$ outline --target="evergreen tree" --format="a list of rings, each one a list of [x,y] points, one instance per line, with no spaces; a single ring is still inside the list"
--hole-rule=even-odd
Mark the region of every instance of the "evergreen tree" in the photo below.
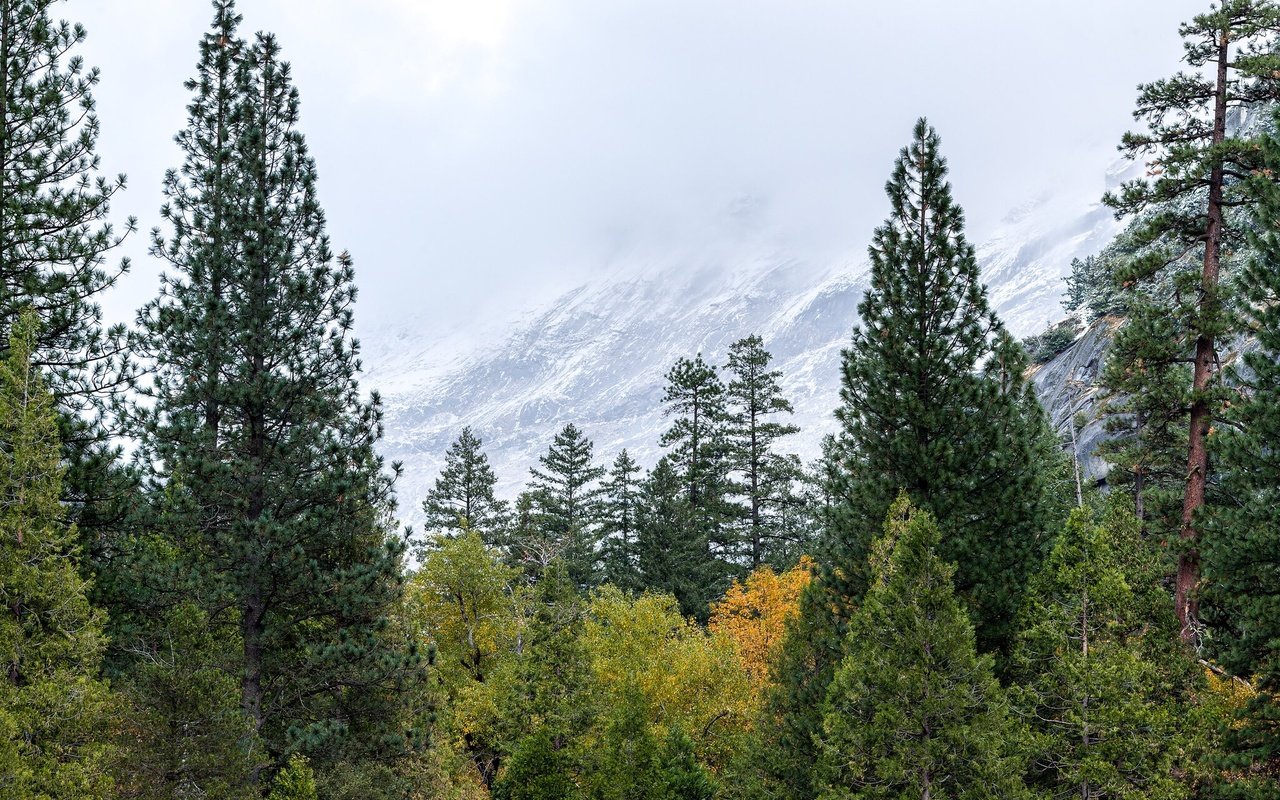
[[[593,443],[571,422],[556,435],[546,454],[539,458],[540,468],[532,468],[529,491],[535,505],[535,521],[538,535],[548,543],[555,558],[563,560],[574,585],[585,589],[599,584],[598,532],[596,526],[599,489],[596,485],[606,470],[595,465],[593,459]]]
[[[736,533],[730,523],[736,512],[729,503],[729,465],[726,432],[727,412],[724,386],[716,370],[698,355],[693,361],[682,357],[669,371],[663,401],[665,415],[673,418],[672,426],[661,437],[660,444],[668,450],[666,458],[683,486],[687,535],[705,541],[711,556],[718,564],[718,575],[712,575],[711,597],[727,587],[730,579],[739,569],[732,563],[739,549]]]
[[[0,4],[0,187],[0,358],[6,353],[19,315],[29,308],[39,320],[32,357],[55,397],[66,471],[62,481],[63,498],[82,542],[80,557],[97,580],[91,590],[100,601],[115,572],[112,563],[126,519],[138,503],[136,475],[118,464],[119,450],[111,436],[118,432],[113,412],[137,373],[128,356],[124,327],[104,328],[99,302],[129,268],[127,258],[108,265],[112,253],[136,227],[131,217],[118,232],[107,222],[111,202],[125,186],[124,176],[103,177],[96,145],[100,129],[93,95],[100,75],[77,54],[87,34],[82,25],[51,19],[55,0],[8,0]]]
[[[638,686],[628,686],[614,707],[605,728],[599,763],[594,765],[590,776],[591,796],[599,800],[666,800],[668,796],[666,784],[661,778],[663,753],[650,727],[648,701]]]
[[[939,556],[941,536],[937,525],[927,513],[913,510],[903,496],[890,511],[884,537],[871,561],[872,585],[851,622],[844,653],[828,694],[822,740],[823,798],[906,798],[910,797],[1013,798],[1026,796],[1013,750],[1022,735],[1007,709],[1001,688],[993,676],[991,657],[976,654],[973,627],[951,584],[954,569]]]
[[[770,557],[774,549],[785,550],[787,530],[780,518],[787,498],[800,473],[799,458],[776,453],[775,447],[779,439],[800,432],[797,426],[774,421],[776,415],[794,413],[793,405],[783,396],[780,384],[781,371],[768,369],[772,356],[765,348],[761,337],[753,335],[736,342],[730,347],[726,369],[732,376],[726,388],[726,402],[728,412],[726,436],[730,463],[740,478],[736,491],[745,498],[747,512],[745,541],[750,568],[756,569],[767,561],[775,563]]]
[[[716,796],[719,787],[708,770],[696,760],[693,742],[681,728],[673,726],[668,734],[662,756],[661,784],[665,790],[664,796],[673,800],[711,800]]]
[[[1186,63],[1194,71],[1140,86],[1134,117],[1148,126],[1146,132],[1125,134],[1120,148],[1133,159],[1149,158],[1149,177],[1132,181],[1103,199],[1121,215],[1144,214],[1137,237],[1144,247],[1117,276],[1127,287],[1132,322],[1119,334],[1111,374],[1129,377],[1112,387],[1135,392],[1139,400],[1131,411],[1140,425],[1185,427],[1185,456],[1178,465],[1147,462],[1142,451],[1154,439],[1160,448],[1180,445],[1163,430],[1154,435],[1138,430],[1138,453],[1118,453],[1116,463],[1131,471],[1159,470],[1177,476],[1183,482],[1179,508],[1164,536],[1177,535],[1182,543],[1175,584],[1175,602],[1184,640],[1197,638],[1195,587],[1199,579],[1198,515],[1206,500],[1211,471],[1206,440],[1222,398],[1216,375],[1216,342],[1230,331],[1221,276],[1223,255],[1242,243],[1242,230],[1228,218],[1227,210],[1242,201],[1241,181],[1257,163],[1257,147],[1228,127],[1228,110],[1246,108],[1280,97],[1280,56],[1272,51],[1280,13],[1270,0],[1226,0],[1181,27]],[[1163,401],[1154,408],[1151,397]]]
[[[831,558],[822,578],[845,604],[857,600],[866,585],[866,553],[875,524],[902,489],[937,518],[944,532],[942,556],[957,563],[956,585],[976,617],[980,648],[990,650],[1005,646],[1022,587],[1043,554],[1047,507],[1043,461],[1032,457],[1047,427],[1019,368],[1027,363],[989,309],[972,247],[964,238],[962,210],[953,203],[937,134],[922,120],[916,124],[914,141],[899,157],[887,188],[893,214],[875,234],[871,249],[872,283],[859,309],[861,324],[844,354],[840,435],[836,452]]]
[[[722,571],[711,554],[707,540],[700,532],[688,500],[687,485],[676,472],[668,458],[664,456],[647,476],[641,491],[641,507],[637,530],[637,566],[641,585],[645,589],[669,594],[675,597],[683,614],[705,622],[709,615],[709,603],[716,595],[715,584]]]
[[[581,642],[586,610],[572,582],[567,563],[557,559],[549,566],[534,595],[535,607],[527,632],[527,642],[522,653],[520,716],[551,734],[553,746],[558,750],[569,747],[591,722],[591,711],[585,694],[590,674],[586,653]]]
[[[1042,798],[1072,795],[1084,799],[1110,797],[1155,798],[1186,797],[1189,789],[1178,777],[1187,765],[1179,763],[1186,746],[1178,728],[1178,706],[1163,692],[1165,659],[1179,660],[1160,639],[1176,629],[1171,608],[1163,601],[1154,609],[1141,598],[1156,588],[1159,577],[1150,559],[1143,559],[1139,523],[1132,514],[1113,509],[1099,525],[1087,509],[1075,509],[1042,572],[1033,582],[1021,615],[1022,624],[1013,655],[1015,679],[1014,702],[1031,728],[1029,784]]]
[[[943,530],[942,557],[957,563],[956,588],[976,619],[980,650],[998,650],[1007,646],[1014,614],[1027,576],[1033,572],[1048,544],[1044,535],[1053,515],[1048,495],[1044,418],[1016,366],[1025,362],[988,307],[973,250],[963,234],[963,213],[952,199],[937,134],[920,119],[911,145],[901,152],[886,188],[893,213],[873,237],[871,286],[859,307],[861,322],[843,359],[839,436],[825,447],[829,510],[819,574],[802,599],[801,619],[788,636],[789,659],[809,669],[791,676],[770,696],[770,708],[782,733],[770,778],[808,797],[806,772],[815,759],[809,735],[822,724],[814,701],[831,681],[846,623],[869,584],[868,556],[873,534],[896,496],[903,489],[938,520]]]
[[[261,772],[282,767],[284,755],[302,750],[321,763],[397,754],[415,737],[387,728],[395,713],[397,683],[416,671],[417,656],[386,636],[387,616],[400,594],[403,544],[391,529],[392,485],[373,447],[382,430],[378,397],[362,403],[357,382],[359,345],[350,337],[355,290],[350,259],[331,252],[316,194],[315,166],[297,129],[299,100],[275,38],[263,33],[250,45],[225,36],[231,4],[218,1],[214,47],[238,53],[231,116],[237,121],[228,143],[233,174],[216,184],[177,182],[169,195],[185,194],[182,212],[171,215],[172,234],[167,243],[157,234],[156,250],[169,253],[178,273],[166,278],[160,297],[141,313],[143,353],[157,364],[152,407],[140,416],[142,445],[167,500],[163,525],[194,580],[191,595],[210,612],[209,624],[236,626],[241,708],[250,726],[244,747],[266,746],[246,782],[260,786]],[[200,244],[187,261],[188,219],[213,220],[216,207],[225,215],[229,257]],[[200,159],[204,84],[199,79],[190,135],[178,136],[190,159]]]
[[[494,785],[493,800],[567,800],[577,797],[572,762],[568,753],[554,745],[553,737],[549,732],[540,729],[522,739],[510,759],[501,779]]]
[[[615,585],[624,590],[634,590],[640,588],[636,554],[639,519],[641,511],[641,483],[639,479],[640,467],[624,449],[616,458],[601,486],[599,516],[604,581]]]
[[[115,704],[98,675],[105,643],[103,614],[88,603],[86,583],[78,571],[74,529],[68,526],[60,499],[62,473],[56,406],[35,362],[37,318],[28,312],[10,329],[6,360],[0,363],[0,552],[0,797],[49,800],[111,797],[112,783],[107,771],[109,751],[106,724]]]
[[[479,531],[489,544],[496,544],[507,524],[508,511],[506,502],[495,497],[496,476],[489,464],[488,457],[481,449],[482,441],[466,426],[446,453],[444,467],[422,505],[426,518],[424,523],[426,530],[452,536],[465,529]]]
[[[99,175],[100,158],[95,151],[99,129],[92,90],[100,78],[97,68],[87,68],[76,52],[87,34],[82,26],[49,18],[55,0],[7,0],[0,4],[0,167],[0,356],[7,352],[19,316],[28,308],[40,319],[31,358],[45,374],[61,410],[75,415],[94,407],[103,392],[121,388],[129,373],[122,372],[123,330],[104,331],[97,301],[129,267],[126,260],[114,268],[103,268],[108,255],[125,238],[106,223],[111,199],[125,186],[124,175],[109,180]],[[124,236],[134,228],[130,218]],[[83,434],[83,426],[71,425]]]
[[[1280,185],[1265,171],[1252,184],[1256,199],[1257,233],[1250,238],[1257,256],[1240,272],[1239,281],[1245,301],[1242,325],[1257,337],[1259,349],[1244,355],[1239,395],[1226,410],[1227,422],[1211,439],[1220,464],[1226,504],[1217,513],[1205,544],[1205,597],[1211,649],[1223,665],[1237,676],[1256,676],[1260,689],[1233,744],[1238,767],[1280,762],[1280,624],[1280,453],[1275,444],[1280,441],[1280,235],[1275,224],[1280,218]],[[1264,143],[1268,165],[1280,165],[1280,141],[1269,136]]]

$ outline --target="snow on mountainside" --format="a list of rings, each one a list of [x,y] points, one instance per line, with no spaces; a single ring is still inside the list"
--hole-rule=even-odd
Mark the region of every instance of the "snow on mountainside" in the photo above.
[[[364,333],[365,385],[382,391],[386,414],[385,457],[403,462],[406,471],[398,487],[403,518],[413,522],[451,441],[468,424],[481,436],[506,496],[514,496],[559,427],[574,421],[594,440],[597,460],[606,465],[624,446],[646,467],[659,458],[658,438],[666,426],[660,403],[666,371],[677,358],[701,353],[709,362],[721,364],[729,343],[758,332],[774,356],[803,432],[790,443],[806,460],[817,456],[822,436],[835,428],[832,412],[838,401],[840,351],[847,343],[868,278],[866,264],[809,264],[775,251],[750,253],[750,245],[723,252],[625,265],[563,295],[556,302],[503,329],[462,335],[421,348],[412,324],[375,328]],[[1071,260],[1098,251],[1119,229],[1108,210],[1081,198],[1043,198],[1017,209],[977,251],[994,307],[1016,336],[1037,332],[1063,315],[1059,302]]]

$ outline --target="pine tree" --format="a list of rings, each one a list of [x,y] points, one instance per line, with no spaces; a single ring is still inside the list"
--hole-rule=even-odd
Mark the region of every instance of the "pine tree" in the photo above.
[[[27,313],[9,331],[7,359],[0,363],[0,556],[0,796],[17,800],[100,798],[112,797],[107,724],[115,702],[98,676],[105,644],[104,615],[87,601],[88,586],[78,571],[74,529],[67,525],[60,498],[62,473],[56,406],[35,362],[37,321],[34,313]]]
[[[137,501],[137,476],[119,463],[119,449],[112,437],[118,430],[113,411],[138,373],[129,358],[124,327],[105,328],[99,302],[129,268],[127,258],[108,265],[113,253],[136,228],[131,217],[120,231],[107,222],[111,202],[126,185],[123,174],[110,179],[101,173],[97,144],[100,128],[93,94],[100,75],[77,54],[87,34],[83,26],[50,18],[57,4],[54,0],[7,0],[0,4],[0,199],[0,358],[6,353],[19,315],[29,309],[40,319],[32,357],[56,399],[66,472],[62,481],[63,498],[83,544],[79,555],[97,581],[91,590],[99,601],[113,576],[117,541]]]
[[[768,369],[772,356],[765,348],[761,337],[753,335],[736,342],[730,347],[726,369],[732,376],[726,388],[727,422],[727,441],[730,463],[739,476],[737,492],[746,499],[747,556],[751,570],[767,562],[777,564],[771,557],[774,550],[786,551],[787,530],[780,518],[790,491],[800,474],[799,458],[774,452],[779,439],[799,432],[799,426],[773,421],[776,415],[794,413],[793,405],[783,396],[780,382],[782,371]]]
[[[872,284],[859,308],[861,322],[845,355],[834,493],[839,499],[832,513],[833,553],[824,578],[839,595],[855,602],[865,588],[868,532],[902,490],[937,518],[945,533],[943,557],[957,562],[956,587],[976,615],[980,648],[989,651],[1006,643],[1021,587],[1042,556],[1046,504],[1041,474],[1046,465],[1026,458],[1041,436],[1042,415],[1018,371],[1000,365],[1018,357],[1016,343],[1004,335],[987,302],[972,247],[964,237],[962,212],[952,199],[937,135],[923,119],[916,124],[914,142],[899,156],[887,189],[894,213],[876,232],[871,249]],[[993,368],[983,375],[978,367],[994,356]]]
[[[1272,51],[1273,37],[1280,24],[1280,12],[1270,0],[1226,0],[1181,27],[1186,63],[1194,71],[1140,86],[1134,118],[1147,124],[1147,132],[1126,134],[1120,147],[1131,159],[1148,158],[1148,178],[1133,180],[1103,199],[1121,215],[1144,214],[1137,238],[1146,247],[1120,271],[1119,278],[1128,287],[1132,322],[1118,337],[1113,371],[1131,375],[1130,385],[1113,387],[1155,396],[1164,403],[1154,408],[1138,406],[1131,411],[1142,426],[1177,425],[1186,429],[1185,456],[1180,465],[1153,464],[1122,451],[1116,459],[1123,468],[1140,471],[1157,470],[1178,475],[1183,483],[1177,518],[1165,534],[1182,540],[1175,584],[1175,604],[1185,641],[1197,638],[1196,584],[1199,580],[1198,515],[1206,500],[1211,470],[1206,442],[1222,397],[1216,375],[1216,342],[1229,332],[1230,318],[1221,279],[1223,255],[1242,243],[1242,230],[1228,218],[1227,209],[1240,204],[1242,181],[1257,162],[1257,147],[1228,128],[1228,112],[1280,98],[1280,56]],[[1154,437],[1139,429],[1138,439],[1176,446],[1164,430]],[[1192,359],[1189,376],[1183,364]]]
[[[599,521],[602,546],[603,580],[625,590],[635,590],[640,587],[636,554],[641,497],[640,468],[624,448],[613,462],[607,477],[600,487]]]
[[[112,268],[103,268],[107,257],[134,227],[132,218],[121,235],[106,222],[110,201],[125,185],[124,175],[109,180],[98,174],[100,159],[95,150],[99,128],[92,91],[100,76],[75,53],[87,35],[82,26],[49,18],[55,0],[6,0],[0,4],[0,178],[0,356],[6,352],[18,318],[28,308],[40,319],[32,355],[34,364],[48,375],[48,383],[62,411],[75,414],[97,406],[102,393],[122,388],[129,375],[122,368],[123,330],[104,331],[97,301],[128,268],[127,260]]]
[[[685,497],[687,536],[702,539],[719,565],[718,574],[712,577],[711,596],[726,588],[730,579],[740,570],[732,563],[739,549],[736,533],[730,523],[736,512],[729,503],[728,452],[725,427],[727,416],[724,385],[714,367],[707,364],[699,354],[695,359],[680,358],[669,371],[663,400],[665,416],[674,418],[671,426],[660,439],[660,444],[668,450],[666,458],[682,484]]]
[[[475,530],[481,533],[487,543],[496,544],[501,538],[501,533],[507,525],[508,510],[506,501],[495,498],[496,477],[489,463],[487,455],[481,449],[482,441],[466,426],[446,453],[444,467],[422,505],[426,518],[424,523],[426,530],[452,536],[465,529]]]
[[[163,523],[195,581],[192,598],[208,605],[211,625],[234,625],[239,643],[240,704],[251,728],[245,747],[260,739],[265,756],[244,780],[260,786],[262,771],[279,768],[285,755],[301,749],[321,764],[397,754],[414,737],[386,728],[395,715],[397,682],[415,673],[418,657],[386,636],[387,616],[400,594],[403,544],[392,530],[393,486],[372,446],[382,432],[378,395],[363,403],[357,383],[359,345],[350,337],[355,290],[350,257],[331,253],[316,192],[315,166],[297,129],[299,100],[274,36],[261,33],[251,45],[224,36],[231,4],[218,1],[214,47],[239,53],[232,101],[237,125],[228,141],[233,174],[217,185],[177,183],[170,192],[188,195],[182,214],[171,215],[172,237],[156,247],[171,254],[178,274],[166,278],[161,296],[141,313],[143,352],[157,364],[152,408],[140,414],[142,444],[168,501]],[[188,219],[213,219],[215,207],[224,209],[229,258],[197,245],[190,263],[184,257]],[[201,118],[193,111],[193,131],[178,137],[192,160],[203,158],[189,148],[205,145]],[[204,84],[198,80],[196,110],[203,108]],[[216,288],[210,264],[222,271]]]
[[[989,309],[972,247],[964,237],[963,213],[952,199],[937,135],[923,119],[915,127],[913,142],[899,156],[886,189],[893,213],[873,237],[871,286],[859,307],[861,322],[844,354],[839,435],[827,447],[827,535],[819,555],[820,573],[803,597],[801,617],[788,639],[786,658],[810,668],[786,678],[769,703],[782,732],[772,777],[804,797],[814,750],[806,737],[822,724],[814,701],[831,681],[846,623],[869,584],[868,557],[872,534],[901,490],[936,518],[944,531],[941,556],[957,564],[956,589],[976,619],[980,650],[1006,648],[1022,589],[1047,548],[1045,533],[1054,516],[1048,492],[1044,418],[1016,366],[1023,357]]]
[[[593,461],[593,443],[571,422],[557,433],[546,454],[539,458],[540,468],[532,468],[529,492],[535,506],[535,522],[538,536],[546,542],[554,556],[565,563],[571,581],[581,589],[598,585],[600,578],[599,568],[598,535],[596,525],[599,488],[596,484],[606,471]]]
[[[714,587],[723,570],[712,556],[706,537],[700,534],[693,512],[689,505],[687,485],[676,472],[668,458],[664,456],[647,476],[641,491],[641,512],[638,519],[637,536],[637,567],[642,588],[675,596],[683,614],[705,622],[709,615],[709,603],[717,594]]]
[[[903,496],[891,509],[884,537],[871,561],[871,587],[851,622],[844,653],[827,696],[822,739],[823,798],[905,798],[909,797],[1014,798],[1027,796],[1013,750],[1022,734],[1010,715],[1001,688],[993,676],[991,657],[976,654],[973,625],[954,593],[951,579],[954,569],[939,556],[941,536],[937,525],[927,513],[914,510]]]
[[[1256,197],[1257,232],[1250,237],[1255,255],[1238,277],[1244,300],[1242,326],[1257,337],[1259,350],[1245,354],[1239,396],[1228,405],[1227,423],[1209,439],[1221,468],[1224,494],[1229,501],[1216,514],[1205,543],[1205,597],[1211,649],[1222,664],[1237,676],[1256,676],[1260,689],[1233,744],[1238,767],[1280,762],[1280,628],[1280,453],[1275,444],[1280,441],[1280,232],[1280,186],[1266,170],[1250,186]],[[1273,136],[1265,139],[1266,164],[1280,166],[1280,141]]]
[[[667,735],[662,756],[661,782],[665,791],[664,796],[673,800],[713,800],[719,788],[711,774],[696,758],[693,741],[679,726],[673,726]]]
[[[1014,674],[1019,685],[1013,691],[1014,704],[1031,727],[1029,784],[1042,798],[1072,795],[1086,800],[1106,797],[1175,798],[1188,796],[1188,788],[1177,776],[1187,765],[1179,763],[1186,744],[1177,724],[1179,708],[1163,691],[1165,660],[1180,661],[1160,640],[1176,628],[1171,608],[1163,597],[1155,609],[1141,595],[1156,592],[1159,578],[1152,559],[1144,559],[1139,523],[1132,514],[1113,508],[1099,525],[1087,509],[1078,508],[1072,514],[1042,572],[1033,582],[1021,615],[1022,626],[1013,652]]]

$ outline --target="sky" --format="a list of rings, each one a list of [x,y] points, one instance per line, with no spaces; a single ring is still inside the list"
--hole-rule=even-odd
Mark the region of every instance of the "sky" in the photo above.
[[[966,209],[971,240],[981,241],[1011,209],[1046,191],[1099,196],[1120,135],[1129,128],[1136,85],[1174,72],[1182,52],[1176,26],[1207,7],[1205,0],[772,0],[241,0],[242,33],[276,32],[301,94],[303,131],[318,165],[320,195],[335,248],[354,254],[360,291],[357,324],[408,324],[430,336],[511,317],[634,258],[662,261],[664,253],[695,252],[747,227],[768,234],[803,261],[857,260],[888,210],[882,186],[917,117],[926,115],[941,135],[957,199]],[[133,271],[103,303],[109,319],[126,320],[157,291],[159,265],[147,253],[148,231],[158,223],[162,175],[181,162],[172,137],[182,127],[199,40],[213,16],[205,0],[65,0],[53,12],[86,25],[85,62],[102,70],[97,96],[103,171],[128,174],[128,189],[114,203],[113,216],[137,216],[140,230],[126,245]]]

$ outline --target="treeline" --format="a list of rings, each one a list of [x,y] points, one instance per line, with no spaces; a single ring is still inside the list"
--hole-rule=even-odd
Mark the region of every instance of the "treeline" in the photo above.
[[[771,356],[759,335],[733,342],[722,372],[699,356],[679,359],[667,374],[663,404],[671,425],[659,441],[666,452],[652,469],[644,471],[624,448],[607,468],[595,459],[593,442],[572,422],[557,433],[513,505],[496,496],[497,479],[479,437],[467,426],[448,449],[441,472],[422,504],[425,523],[424,547],[429,550],[466,531],[478,532],[485,544],[503,553],[504,560],[535,582],[556,561],[563,563],[572,586],[585,593],[607,583],[626,591],[667,593],[676,598],[683,614],[706,622],[710,602],[724,594],[732,581],[766,565],[784,570],[795,565],[816,539],[826,504],[817,464],[805,469],[797,455],[779,452],[779,442],[800,429],[780,419],[794,411],[781,390],[781,371],[770,369]]]
[[[683,358],[667,373],[665,455],[646,473],[624,451],[603,467],[583,431],[569,424],[553,440],[514,505],[501,500],[475,432],[462,430],[429,497],[418,559],[395,519],[394,466],[376,456],[381,405],[359,390],[352,259],[330,248],[288,66],[271,34],[242,37],[232,0],[214,0],[214,26],[200,41],[179,165],[168,174],[152,252],[169,270],[132,329],[104,330],[97,301],[127,266],[106,264],[124,235],[104,222],[123,181],[99,177],[92,92],[98,77],[74,56],[84,30],[50,20],[51,0],[0,2],[0,798],[646,798],[1272,798],[1280,794],[1280,259],[1280,142],[1264,128],[1227,128],[1227,108],[1274,113],[1280,14],[1270,1],[1231,0],[1182,27],[1192,72],[1142,87],[1137,114],[1148,130],[1124,140],[1150,173],[1108,200],[1136,220],[1126,255],[1107,259],[1106,279],[1127,314],[1105,372],[1114,414],[1109,494],[1085,491],[1026,380],[1028,356],[992,313],[934,130],[922,119],[889,175],[889,216],[872,238],[870,284],[842,362],[839,430],[808,470],[785,451],[790,406],[758,336],[735,342],[723,367]],[[1246,335],[1257,344],[1234,366],[1213,358],[1225,341]]]

